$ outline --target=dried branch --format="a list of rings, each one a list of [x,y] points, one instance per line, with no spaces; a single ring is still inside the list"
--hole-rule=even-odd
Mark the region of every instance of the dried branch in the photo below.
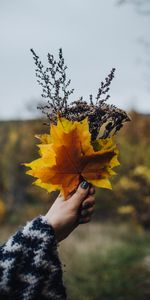
[[[112,68],[112,69],[109,75],[105,78],[105,82],[102,81],[101,84],[100,89],[99,87],[98,92],[96,98],[96,104],[105,102],[106,101],[110,98],[110,95],[108,95],[109,89],[110,91],[110,86],[113,79],[114,78],[115,68]],[[105,94],[105,97],[101,99],[101,96],[102,98]]]
[[[129,117],[124,111],[117,108],[115,106],[106,104],[106,102],[110,96],[108,93],[109,92],[111,83],[114,77],[115,69],[114,67],[102,83],[101,81],[100,87],[94,101],[92,93],[90,96],[90,104],[81,97],[77,100],[69,104],[68,102],[69,96],[73,93],[74,89],[69,89],[70,84],[72,80],[67,80],[66,73],[67,66],[65,65],[63,56],[62,49],[59,49],[59,58],[57,63],[52,54],[48,53],[47,57],[48,59],[48,66],[45,70],[42,63],[37,55],[33,49],[31,49],[36,67],[36,75],[38,84],[42,87],[42,97],[47,99],[47,103],[45,105],[38,107],[42,112],[50,121],[50,123],[56,124],[58,114],[63,117],[68,118],[66,119],[76,121],[81,121],[88,116],[89,123],[89,127],[93,141],[97,137],[103,125],[103,131],[101,131],[101,138],[105,138],[111,135],[116,133],[122,126],[124,122],[129,121]]]
[[[48,53],[47,57],[49,66],[45,69],[39,58],[33,49],[31,49],[31,50],[36,67],[36,73],[37,81],[40,86],[42,86],[42,92],[41,96],[44,98],[48,99],[47,101],[47,105],[42,106],[38,108],[50,118],[50,115],[56,113],[61,112],[64,108],[67,109],[67,101],[70,95],[73,93],[74,89],[69,90],[69,85],[70,87],[71,80],[67,80],[66,75],[66,71],[67,67],[64,63],[63,52],[62,54],[62,49],[59,49],[59,58],[58,63],[54,58],[54,56],[49,53]],[[45,111],[49,110],[49,113]]]

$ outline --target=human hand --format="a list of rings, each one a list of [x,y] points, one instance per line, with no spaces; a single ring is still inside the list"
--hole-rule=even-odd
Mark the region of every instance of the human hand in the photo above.
[[[59,242],[66,238],[79,224],[83,224],[89,222],[93,213],[94,209],[95,202],[95,198],[94,196],[95,190],[93,186],[91,188],[89,185],[86,181],[83,181],[79,186],[76,192],[72,195],[66,200],[65,201],[63,196],[59,195],[49,210],[45,217],[48,223],[48,224],[52,225],[53,229],[54,229],[57,241]]]

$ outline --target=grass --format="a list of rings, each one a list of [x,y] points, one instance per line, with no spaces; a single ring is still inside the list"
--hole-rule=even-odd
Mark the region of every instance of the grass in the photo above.
[[[150,261],[148,265],[147,263],[150,259],[150,254],[149,250],[150,242],[150,237],[145,233],[141,233],[139,234],[130,227],[124,225],[102,224],[89,224],[82,227],[72,234],[72,236],[61,245],[60,252],[63,261],[66,265],[64,274],[65,282],[70,300],[123,300],[144,300],[149,299],[150,295],[149,281],[150,273]]]

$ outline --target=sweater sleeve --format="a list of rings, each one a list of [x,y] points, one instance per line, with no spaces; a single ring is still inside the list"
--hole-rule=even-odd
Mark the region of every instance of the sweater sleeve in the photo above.
[[[57,247],[57,243],[53,227],[49,225],[44,216],[40,216],[35,219],[27,223],[25,227],[17,231],[5,244],[0,247],[0,299],[31,300],[39,299],[44,300],[48,299],[51,300],[66,300],[66,292],[63,284],[61,263],[58,256]]]

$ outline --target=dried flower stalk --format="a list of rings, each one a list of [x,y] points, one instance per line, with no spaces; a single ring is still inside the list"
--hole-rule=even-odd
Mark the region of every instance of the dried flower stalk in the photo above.
[[[107,137],[115,134],[123,125],[123,123],[129,121],[130,119],[126,112],[112,105],[107,104],[106,102],[110,97],[109,92],[111,83],[114,77],[115,69],[114,67],[106,78],[101,83],[96,96],[95,99],[91,93],[90,97],[88,102],[82,99],[83,97],[69,104],[68,102],[69,96],[74,93],[74,89],[69,89],[71,82],[70,78],[68,81],[66,74],[67,67],[64,62],[64,58],[63,56],[62,49],[59,49],[59,56],[57,62],[52,54],[48,53],[47,57],[48,63],[48,67],[45,68],[37,55],[33,49],[31,49],[36,67],[36,75],[38,84],[42,87],[42,92],[41,96],[47,100],[46,105],[42,105],[38,108],[46,115],[50,122],[56,124],[57,122],[57,115],[64,117],[69,120],[76,121],[81,121],[87,117],[89,121],[89,127],[92,138],[92,140],[96,139],[97,135],[99,134],[101,138],[107,138]]]

